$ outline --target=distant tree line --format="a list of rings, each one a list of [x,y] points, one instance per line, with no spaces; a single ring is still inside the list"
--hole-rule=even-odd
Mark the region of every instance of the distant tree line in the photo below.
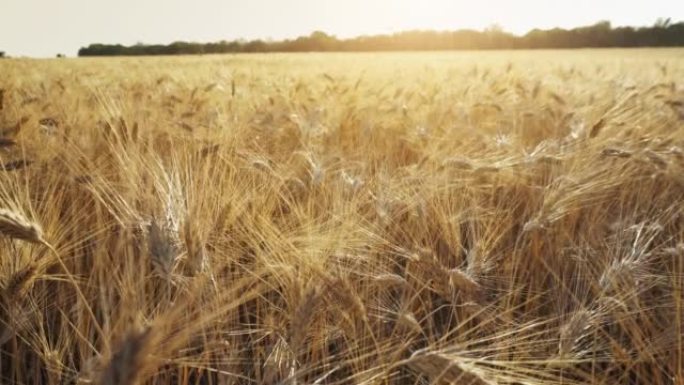
[[[277,41],[251,40],[225,41],[210,43],[175,42],[168,45],[153,45],[139,44],[131,46],[118,45],[95,44],[79,49],[78,56],[113,56],[203,54],[230,53],[340,51],[388,51],[433,50],[573,48],[614,47],[651,47],[684,46],[684,22],[673,23],[668,19],[659,19],[652,27],[612,27],[609,21],[603,21],[593,25],[566,30],[558,28],[547,30],[534,29],[523,36],[517,36],[493,26],[483,31],[469,30],[445,31],[410,31],[387,35],[364,36],[350,39],[340,39],[319,31],[307,36],[291,40]]]

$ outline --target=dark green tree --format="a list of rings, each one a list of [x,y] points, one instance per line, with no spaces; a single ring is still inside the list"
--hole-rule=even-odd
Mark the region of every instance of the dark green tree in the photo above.
[[[640,28],[626,27],[613,28],[609,21],[601,21],[592,25],[570,29],[557,28],[546,30],[535,29],[523,36],[516,36],[506,32],[499,26],[495,25],[483,31],[468,30],[446,31],[409,31],[388,35],[363,36],[351,39],[341,40],[322,31],[316,31],[307,36],[303,36],[293,40],[273,41],[254,40],[250,41],[241,40],[206,43],[175,42],[168,45],[148,45],[141,43],[131,46],[95,44],[79,49],[79,56],[160,55],[231,53],[337,51],[390,51],[415,50],[504,49],[573,48],[612,47],[643,47],[684,46],[684,22],[674,23],[668,18],[660,18],[653,26]]]

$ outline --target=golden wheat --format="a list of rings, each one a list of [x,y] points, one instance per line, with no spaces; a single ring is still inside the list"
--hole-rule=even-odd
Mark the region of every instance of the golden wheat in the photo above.
[[[684,384],[684,246],[684,116],[684,67],[681,50],[623,50],[212,56],[59,60],[0,60],[0,382],[23,384],[423,384]]]

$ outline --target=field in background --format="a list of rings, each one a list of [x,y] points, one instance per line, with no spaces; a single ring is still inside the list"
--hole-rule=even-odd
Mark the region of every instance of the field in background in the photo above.
[[[0,61],[0,302],[0,382],[25,384],[684,384],[684,49],[370,54],[321,54]]]

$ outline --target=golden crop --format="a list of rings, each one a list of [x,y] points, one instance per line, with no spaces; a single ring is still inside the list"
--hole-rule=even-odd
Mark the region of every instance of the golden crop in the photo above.
[[[0,383],[52,384],[684,384],[684,50],[665,49],[371,54],[322,54],[0,61]]]

